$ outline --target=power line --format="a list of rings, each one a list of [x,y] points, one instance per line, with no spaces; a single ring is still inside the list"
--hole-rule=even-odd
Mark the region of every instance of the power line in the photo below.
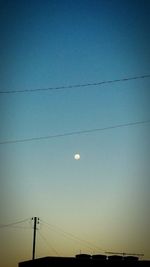
[[[12,223],[6,224],[0,224],[0,228],[13,227],[18,224],[25,223],[23,222],[29,221],[29,217],[28,219],[26,219],[18,221]]]
[[[44,241],[46,243],[49,249],[50,248],[57,256],[61,256],[60,255],[53,246],[49,243],[45,237],[44,235],[43,237],[43,233],[42,235],[40,231],[39,232],[38,231],[39,235]]]
[[[82,239],[78,237],[73,234],[63,230],[63,229],[55,225],[53,225],[42,220],[43,223],[47,226],[51,228],[53,228],[53,232],[54,230],[54,228],[58,230],[57,231],[66,237],[68,237],[68,238],[77,242],[79,242],[85,245],[87,245],[85,246],[92,250],[94,249],[99,251],[103,251],[104,253],[104,250],[103,249],[99,247],[94,245],[93,243],[86,240]]]
[[[19,226],[6,226],[8,229],[8,227],[14,229],[18,229],[27,230],[31,230],[32,228],[31,227]],[[0,226],[0,228],[1,228],[1,227]],[[2,226],[2,228],[3,228],[3,227]]]
[[[97,82],[90,83],[78,84],[62,86],[55,87],[41,88],[30,89],[18,90],[4,91],[0,91],[0,94],[7,94],[24,93],[39,92],[52,91],[57,90],[70,89],[83,87],[96,86],[100,86],[106,84],[110,84],[115,83],[128,81],[140,79],[149,78],[150,76],[150,74],[145,75],[131,77],[121,78],[119,79],[109,80]]]
[[[22,139],[9,140],[3,141],[0,142],[0,145],[13,144],[28,142],[37,141],[45,140],[54,138],[58,138],[62,137],[69,136],[92,133],[100,131],[110,130],[112,129],[126,127],[140,125],[150,123],[150,120],[146,120],[144,121],[130,122],[130,123],[114,125],[106,127],[100,128],[90,129],[77,131],[64,133],[54,135],[44,136],[35,137]]]

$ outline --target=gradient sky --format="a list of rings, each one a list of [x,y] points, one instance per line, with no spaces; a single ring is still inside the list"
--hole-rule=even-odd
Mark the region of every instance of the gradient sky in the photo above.
[[[103,251],[118,251],[132,253],[144,253],[146,258],[150,258],[150,214],[149,210],[150,198],[149,190],[150,186],[150,124],[125,127],[99,132],[23,143],[0,145],[0,224],[5,224],[36,216],[55,227],[41,223],[38,230],[36,256],[39,257],[58,254],[62,256],[73,256],[81,251],[85,253],[103,253]],[[22,90],[98,82],[103,81],[150,74],[150,1],[143,0],[139,1],[78,0],[12,1],[0,1],[0,91]],[[1,122],[0,141],[22,139],[104,127],[131,122],[141,121],[150,119],[150,78],[139,80],[64,90],[9,94],[0,94],[0,118]],[[16,267],[19,261],[30,259],[32,255],[32,221],[18,225],[24,229],[10,227],[0,229],[0,256],[3,267]],[[83,244],[66,238],[57,230],[56,225],[80,238],[90,241],[103,250],[89,249]],[[81,158],[78,162],[73,157],[76,152],[80,152]]]

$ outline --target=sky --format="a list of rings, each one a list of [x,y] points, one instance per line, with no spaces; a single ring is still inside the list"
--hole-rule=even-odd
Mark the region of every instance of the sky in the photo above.
[[[146,0],[125,1],[109,0],[62,0],[0,1],[0,116],[1,127],[0,139],[0,256],[3,267],[16,267],[19,262],[31,259],[32,255],[32,246],[33,224],[31,218],[35,216],[40,218],[37,233],[36,258],[53,255],[72,256],[79,253],[102,254],[107,251],[134,253],[144,253],[144,259],[150,259],[150,214],[149,210],[150,196],[149,192],[150,184],[150,166],[149,162],[150,154],[150,124],[148,123],[117,128],[94,132],[47,139],[7,144],[1,144],[9,140],[20,140],[46,136],[50,136],[80,131],[150,120],[150,110],[149,106],[150,96],[150,79],[146,78],[94,86],[80,87],[57,90],[43,90],[47,88],[92,83],[141,76],[150,74],[150,34],[149,30],[150,22],[150,2]],[[80,153],[80,160],[74,160],[74,153]],[[15,90],[24,91],[16,93],[1,93]],[[19,223],[6,227],[1,226],[16,222]],[[39,91],[27,91],[25,90],[44,89]]]

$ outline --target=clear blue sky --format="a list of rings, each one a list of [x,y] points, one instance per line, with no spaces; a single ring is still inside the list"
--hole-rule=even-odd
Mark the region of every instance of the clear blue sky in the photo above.
[[[150,154],[150,124],[124,127],[101,132],[64,137],[46,140],[4,145],[0,145],[0,224],[5,224],[38,215],[44,221],[58,226],[67,231],[100,247],[102,251],[88,249],[82,244],[65,239],[60,233],[41,224],[38,236],[36,256],[55,255],[54,250],[48,249],[40,235],[44,236],[51,246],[62,255],[71,256],[81,251],[85,253],[101,253],[108,250],[136,253],[144,253],[146,258],[150,258],[150,219],[149,210],[150,196],[149,192],[150,184],[150,166],[149,162]],[[150,74],[150,1],[103,1],[99,0],[61,1],[52,0],[38,1],[0,1],[0,34],[1,38],[0,47],[0,91],[22,90],[53,87],[98,82]],[[0,118],[1,122],[0,141],[22,139],[111,126],[150,119],[150,87],[150,78],[119,83],[53,91],[7,94],[0,94]],[[15,267],[19,261],[30,259],[32,251],[32,229],[8,228],[0,230],[0,257],[4,267]],[[78,162],[73,157],[76,152],[80,152],[81,158]],[[22,225],[31,227],[31,222]]]

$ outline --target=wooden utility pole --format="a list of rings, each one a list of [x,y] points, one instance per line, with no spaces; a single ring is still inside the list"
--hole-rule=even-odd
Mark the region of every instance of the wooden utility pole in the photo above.
[[[36,234],[37,226],[36,228],[37,224],[38,222],[39,224],[39,218],[35,217],[33,217],[32,220],[34,220],[33,236],[33,247],[32,256],[32,260],[36,259],[35,258],[35,252],[36,238]]]

